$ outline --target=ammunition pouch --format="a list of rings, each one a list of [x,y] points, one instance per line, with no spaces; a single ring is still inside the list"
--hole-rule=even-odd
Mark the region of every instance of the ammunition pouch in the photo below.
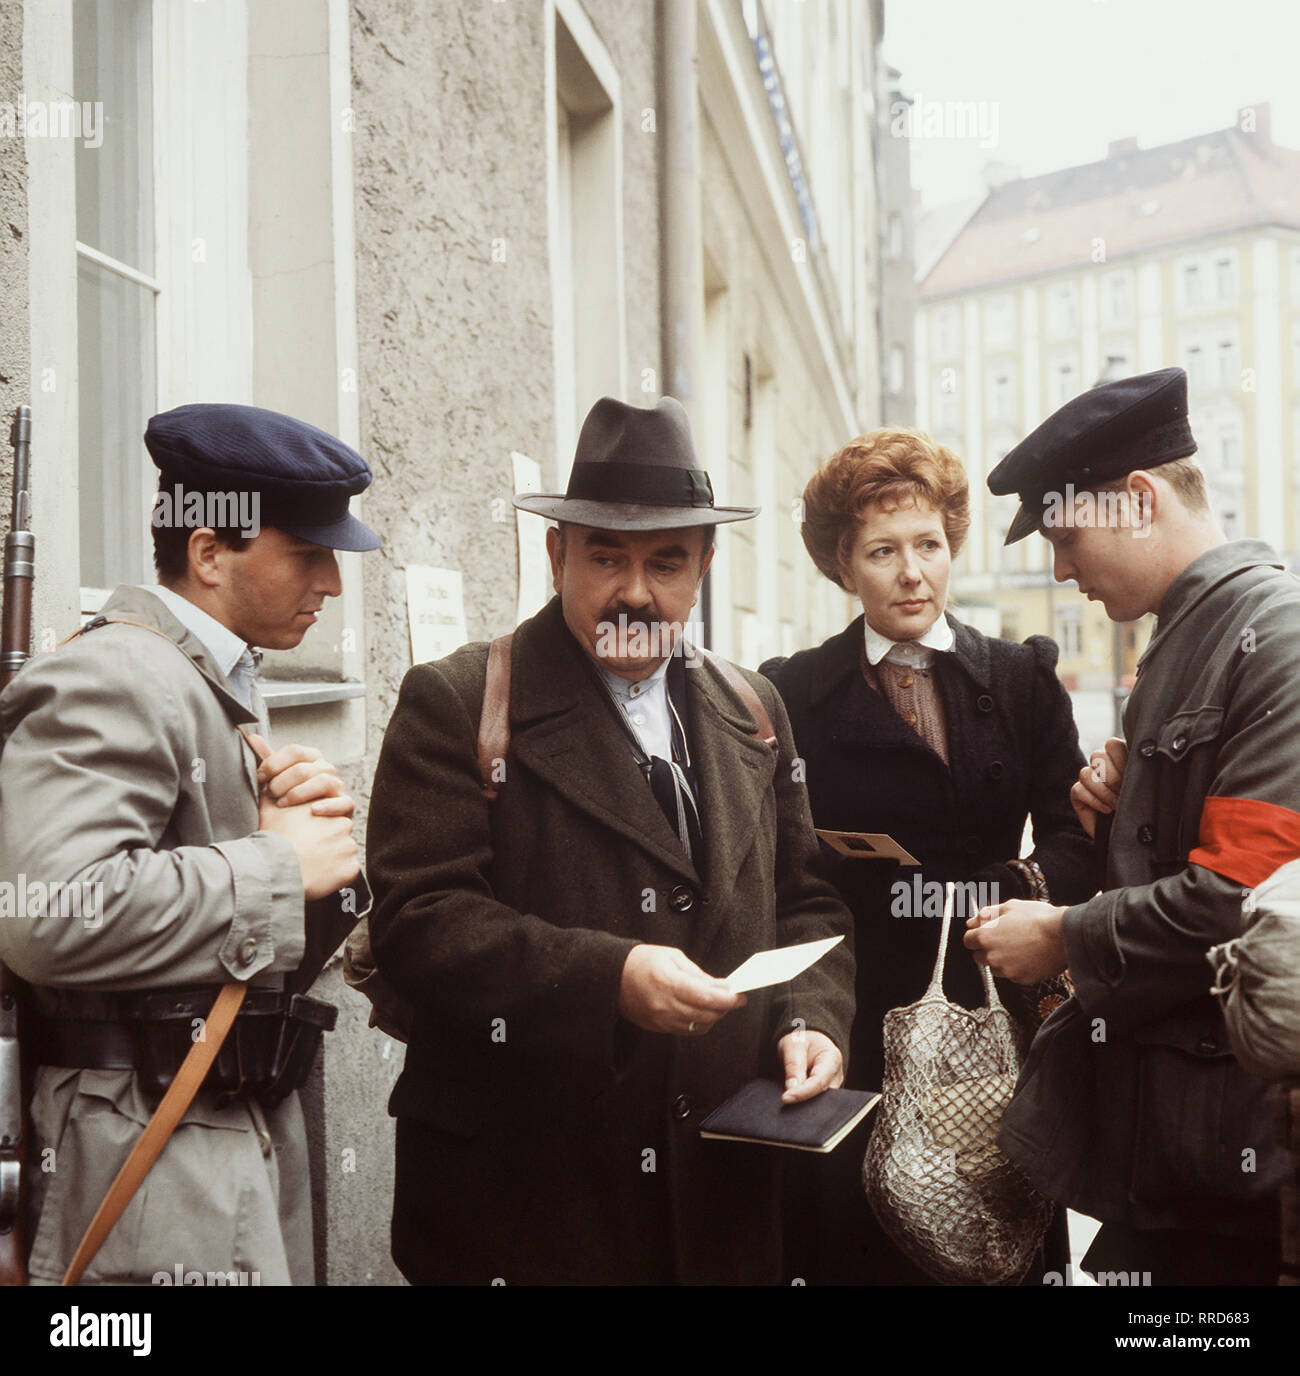
[[[217,991],[205,988],[139,992],[95,997],[94,1016],[36,1016],[33,1039],[36,1061],[39,1065],[134,1070],[143,1093],[156,1100],[166,1092],[195,1040],[200,1040]],[[250,986],[233,1025],[201,1087],[217,1095],[219,1107],[252,1099],[269,1108],[278,1104],[307,1081],[324,1032],[334,1027],[338,1011],[333,1005],[299,994]]]

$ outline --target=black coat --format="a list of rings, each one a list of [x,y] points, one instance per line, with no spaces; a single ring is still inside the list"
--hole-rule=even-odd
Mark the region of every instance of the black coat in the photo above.
[[[939,893],[933,881],[975,881],[991,903],[1030,895],[1023,879],[1003,862],[1020,856],[1026,817],[1033,817],[1036,860],[1042,868],[1054,903],[1072,905],[1096,891],[1094,851],[1069,802],[1068,793],[1084,763],[1068,696],[1054,673],[1058,647],[1047,637],[1035,636],[1023,645],[987,637],[950,616],[956,644],[934,661],[948,729],[949,767],[861,677],[859,651],[863,641],[863,617],[815,649],[762,665],[786,703],[806,775],[814,822],[823,829],[888,833],[922,862],[919,878],[926,905],[916,912],[918,870],[886,860],[841,861],[835,878],[855,917],[858,1010],[851,1044],[850,1085],[878,1088],[881,1080],[881,1024],[885,1011],[917,1000],[925,989],[937,954]],[[978,969],[962,944],[965,912],[959,908],[951,930],[945,987],[949,997],[971,1008],[984,1002]]]
[[[879,1089],[883,1080],[882,1023],[886,1010],[916,1001],[927,986],[937,953],[944,880],[976,882],[979,903],[1029,896],[1027,884],[1003,862],[1019,856],[1027,816],[1034,820],[1034,852],[1056,904],[1076,903],[1096,891],[1093,846],[1074,815],[1067,796],[1083,764],[1068,696],[1054,673],[1058,647],[1045,636],[1020,644],[989,638],[949,616],[955,636],[953,651],[937,655],[935,673],[945,710],[950,766],[861,677],[862,616],[817,648],[761,665],[784,699],[805,770],[814,823],[823,829],[888,833],[923,864],[920,870],[884,860],[840,860],[833,875],[855,918],[857,1014],[851,1038],[847,1087]],[[788,1272],[814,1283],[906,1284],[927,1282],[877,1230],[857,1180],[868,1134],[864,1127],[853,1134],[824,1166],[819,1158],[793,1182]],[[949,997],[970,1008],[985,1001],[979,971],[963,945],[966,911],[958,905],[950,934],[944,988]]]

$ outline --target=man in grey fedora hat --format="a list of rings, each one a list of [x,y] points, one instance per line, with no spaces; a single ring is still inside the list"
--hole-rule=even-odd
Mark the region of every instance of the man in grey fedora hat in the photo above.
[[[842,1080],[841,1053],[852,1018],[852,956],[843,943],[792,984],[737,996],[722,978],[756,951],[847,932],[849,916],[824,876],[784,709],[764,679],[696,655],[688,672],[682,632],[712,557],[713,526],[753,516],[753,508],[719,508],[694,453],[685,411],[671,397],[646,410],[604,397],[585,419],[566,493],[515,497],[518,507],[559,521],[547,536],[557,597],[513,634],[508,682],[509,739],[488,796],[478,743],[490,646],[478,643],[409,671],[381,753],[368,829],[368,869],[377,899],[371,932],[378,969],[415,1010],[404,1070],[389,1107],[398,1120],[393,1256],[414,1283],[758,1283],[779,1280],[779,1152],[700,1139],[701,1118],[760,1073],[784,1079],[788,1101],[811,1098]]]

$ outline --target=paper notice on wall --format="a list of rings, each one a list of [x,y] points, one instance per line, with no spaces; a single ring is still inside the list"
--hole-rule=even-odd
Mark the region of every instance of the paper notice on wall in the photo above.
[[[545,543],[546,524],[543,518],[516,509],[518,556],[518,580],[517,623],[527,619],[541,609],[549,599],[550,573]],[[521,453],[512,451],[511,456],[515,493],[536,493],[541,491],[541,468],[537,462]]]
[[[406,568],[407,596],[412,662],[417,664],[447,656],[468,640],[463,603],[462,571],[409,564]]]

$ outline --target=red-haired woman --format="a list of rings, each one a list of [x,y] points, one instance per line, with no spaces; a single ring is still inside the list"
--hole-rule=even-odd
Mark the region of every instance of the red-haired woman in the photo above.
[[[913,1002],[923,993],[935,960],[944,881],[976,885],[959,891],[947,958],[946,994],[969,1008],[984,1002],[980,974],[961,941],[974,906],[1048,895],[1058,905],[1082,901],[1095,891],[1093,850],[1070,805],[1069,792],[1083,765],[1069,698],[1054,672],[1058,647],[1044,635],[1019,644],[986,636],[947,613],[950,570],[970,526],[966,472],[951,451],[918,433],[891,428],[871,432],[847,444],[816,473],[805,488],[803,539],[818,570],[862,603],[863,615],[819,647],[761,666],[782,694],[804,762],[813,818],[820,829],[889,834],[922,863],[920,871],[889,861],[855,859],[838,862],[837,882],[856,919],[857,1013],[849,1054],[849,1087],[879,1088],[882,1078],[882,1021],[886,1010]],[[813,1283],[924,1284],[929,1279],[898,1253],[878,1229],[859,1184],[861,1149],[810,1163],[791,1227],[791,1272]],[[1031,816],[1035,849],[1021,859],[1021,839]],[[850,1140],[865,1147],[865,1131]]]

